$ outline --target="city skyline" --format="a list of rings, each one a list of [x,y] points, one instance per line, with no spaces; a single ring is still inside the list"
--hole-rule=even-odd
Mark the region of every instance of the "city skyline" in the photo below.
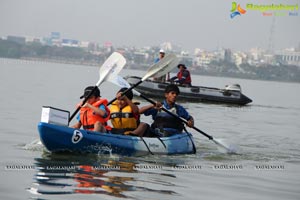
[[[43,37],[54,31],[61,32],[61,37],[101,43],[110,42],[115,46],[134,46],[138,47],[158,45],[164,42],[180,45],[183,49],[192,52],[196,48],[212,50],[222,47],[237,50],[247,50],[256,47],[266,49],[272,46],[275,50],[299,46],[300,22],[299,10],[292,12],[297,16],[288,16],[289,11],[265,11],[266,14],[273,14],[273,16],[264,16],[262,11],[247,10],[246,6],[249,1],[241,0],[236,2],[246,9],[246,14],[230,18],[232,6],[232,1],[203,1],[191,0],[187,1],[179,0],[166,0],[162,1],[154,0],[146,2],[135,0],[118,1],[90,0],[85,2],[68,0],[62,1],[46,1],[29,0],[25,1],[11,0],[2,0],[0,4],[0,21],[1,25],[0,36],[14,35]],[[250,1],[254,4],[279,4],[283,1],[267,1]],[[298,5],[299,1],[295,0],[284,1],[285,5]]]

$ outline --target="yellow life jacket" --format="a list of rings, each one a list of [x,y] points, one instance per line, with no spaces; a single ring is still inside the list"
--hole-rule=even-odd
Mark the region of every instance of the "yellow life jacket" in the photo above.
[[[126,132],[131,131],[137,128],[138,123],[138,119],[136,119],[134,115],[130,106],[128,105],[126,106],[122,109],[120,109],[116,101],[111,105],[110,110],[110,118],[114,129],[122,129],[125,131],[124,134],[126,134]]]

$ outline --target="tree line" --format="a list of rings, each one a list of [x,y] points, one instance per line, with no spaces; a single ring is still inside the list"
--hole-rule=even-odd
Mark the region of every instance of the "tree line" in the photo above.
[[[21,44],[11,41],[0,39],[0,57],[17,59],[24,58],[52,59],[60,61],[67,61],[77,63],[92,63],[96,64],[103,63],[112,52],[103,51],[103,53],[96,55],[82,48],[72,47],[64,47],[42,45],[40,42],[33,42]],[[266,64],[258,67],[247,64],[242,64],[238,67],[234,63],[223,60],[224,61],[212,61],[208,67],[197,67],[189,68],[193,74],[216,76],[221,76],[252,79],[271,80],[293,82],[300,82],[300,67],[289,65],[282,65],[284,64],[274,65]],[[150,56],[146,59],[140,55],[136,55],[132,52],[126,50],[124,54],[128,61],[126,65],[132,68],[146,69],[151,65],[159,49],[147,52]],[[192,63],[184,63],[188,66],[192,66]],[[114,52],[114,49],[110,50]],[[183,59],[181,62],[185,62]]]

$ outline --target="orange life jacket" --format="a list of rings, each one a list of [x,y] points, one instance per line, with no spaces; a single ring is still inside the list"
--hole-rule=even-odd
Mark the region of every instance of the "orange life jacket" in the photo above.
[[[108,103],[107,99],[100,99],[100,100],[92,104],[93,106],[98,108],[101,104],[103,104],[105,108],[106,114],[107,114],[105,118],[102,117],[102,116],[95,114],[93,110],[89,108],[85,107],[82,107],[80,110],[80,120],[82,125],[85,130],[93,130],[94,128],[94,124],[99,121],[100,122],[104,125],[107,130],[110,130],[110,128],[107,124],[108,119],[109,121],[110,115],[110,111],[108,107],[107,108],[107,103]]]

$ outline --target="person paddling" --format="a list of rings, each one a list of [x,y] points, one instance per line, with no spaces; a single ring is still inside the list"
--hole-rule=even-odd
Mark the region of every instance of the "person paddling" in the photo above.
[[[151,104],[140,108],[140,112],[147,116],[151,115],[154,121],[151,126],[153,132],[157,134],[158,133],[162,136],[169,136],[177,133],[181,133],[184,129],[184,125],[182,121],[161,110],[160,111],[161,106],[180,117],[186,119],[189,127],[194,127],[194,120],[192,116],[187,112],[185,108],[175,102],[177,98],[180,93],[178,86],[173,84],[169,84],[165,89],[164,96],[165,94],[165,99],[162,104],[158,103],[155,105]]]
[[[117,93],[116,98],[118,99],[110,105],[111,117],[111,123],[113,127],[111,131],[113,133],[129,135],[143,136],[148,127],[147,123],[140,122],[140,118],[139,109],[137,105],[132,102],[133,96],[133,94],[131,90],[127,92],[123,96],[123,92],[127,90],[129,88],[121,88]]]
[[[110,117],[110,112],[107,106],[108,100],[103,98],[100,98],[100,91],[98,87],[97,88],[89,98],[86,103],[82,106],[81,105],[80,111],[77,117],[78,122],[74,125],[72,127],[77,129],[81,128],[81,126],[86,130],[90,130],[98,132],[105,132],[110,129],[107,123]],[[80,98],[81,99],[85,98],[93,91],[94,87],[95,86],[89,86],[85,88],[84,93]]]

